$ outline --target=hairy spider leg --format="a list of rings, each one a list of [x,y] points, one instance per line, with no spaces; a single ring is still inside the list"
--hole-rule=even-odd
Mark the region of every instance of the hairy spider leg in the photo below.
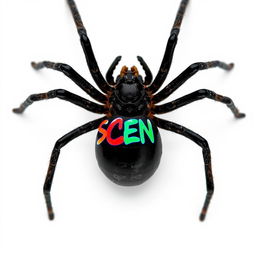
[[[109,68],[106,74],[106,78],[107,82],[111,85],[115,85],[116,84],[114,80],[113,73],[116,67],[120,61],[122,57],[121,56],[117,56],[112,63]]]
[[[99,91],[80,75],[70,66],[68,64],[60,63],[56,63],[48,61],[44,61],[42,62],[37,62],[39,63],[32,62],[31,64],[34,69],[37,70],[44,68],[44,67],[47,68],[62,72],[62,73],[68,77],[75,83],[84,91],[94,99],[102,103],[106,103],[107,99],[107,97]]]
[[[22,113],[23,113],[26,108],[33,103],[33,102],[47,99],[58,98],[63,100],[68,101],[85,109],[92,112],[102,114],[106,112],[105,107],[96,103],[90,101],[70,92],[62,89],[55,89],[57,90],[52,90],[46,93],[34,94],[30,95],[20,106],[19,108],[15,108],[14,107],[13,112],[21,114]]]
[[[245,117],[245,113],[240,113],[236,106],[235,106],[233,100],[228,97],[223,96],[215,93],[215,92],[205,89],[201,89],[196,91],[177,99],[168,103],[161,105],[159,105],[155,106],[154,110],[153,110],[155,114],[161,114],[165,113],[170,112],[184,106],[193,102],[199,100],[207,98],[213,100],[226,104],[226,105],[232,112],[236,118],[241,118]]]
[[[101,73],[94,55],[92,47],[88,36],[77,8],[75,2],[72,0],[67,0],[67,2],[69,6],[76,26],[78,33],[80,37],[80,41],[84,52],[89,70],[95,82],[98,86],[103,92],[107,93],[112,90],[110,86],[109,86]]]
[[[153,77],[152,73],[150,69],[145,61],[141,56],[137,56],[137,58],[141,65],[145,73],[145,78],[143,84],[146,85],[150,85],[152,81]]]
[[[172,122],[168,121],[155,117],[154,116],[153,120],[159,128],[160,128],[171,131],[186,137],[194,142],[202,148],[205,170],[206,184],[207,192],[206,196],[202,210],[200,214],[200,220],[202,221],[204,220],[212,197],[214,192],[214,185],[212,172],[211,161],[211,155],[209,146],[207,140],[206,140],[202,137],[196,133],[182,126]]]
[[[158,72],[154,80],[150,86],[148,87],[149,93],[153,94],[161,87],[165,80],[168,74],[172,61],[175,48],[177,43],[179,31],[180,31],[180,28],[186,8],[189,1],[190,0],[182,0],[179,7],[169,38],[167,44],[163,59]]]
[[[227,64],[223,62],[219,61],[212,61],[208,62],[201,62],[193,63],[177,77],[166,86],[158,93],[153,96],[152,99],[153,103],[157,103],[165,99],[175,91],[184,83],[190,78],[198,72],[198,71],[207,69],[212,68],[218,67],[223,69],[229,71],[233,68],[234,64],[233,63]]]
[[[63,147],[71,141],[81,135],[91,131],[97,129],[98,127],[105,117],[102,117],[102,118],[89,122],[75,129],[62,137],[56,142],[51,155],[48,170],[45,181],[43,189],[46,202],[46,203],[48,214],[49,219],[52,220],[54,219],[54,214],[52,206],[51,197],[50,193],[53,179],[55,171],[61,148]]]

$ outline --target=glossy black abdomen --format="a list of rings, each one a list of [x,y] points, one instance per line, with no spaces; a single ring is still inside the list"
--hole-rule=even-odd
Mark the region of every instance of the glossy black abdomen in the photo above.
[[[135,117],[131,118],[125,117],[118,117],[107,119],[100,125],[96,140],[96,156],[99,166],[105,175],[112,181],[120,185],[129,186],[138,185],[142,183],[152,176],[156,170],[159,164],[162,152],[161,138],[157,128],[154,123],[150,119],[143,117]]]

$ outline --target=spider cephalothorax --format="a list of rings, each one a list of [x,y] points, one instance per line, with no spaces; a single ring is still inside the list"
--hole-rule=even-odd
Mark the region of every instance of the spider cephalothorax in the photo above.
[[[111,114],[115,116],[116,115],[131,116],[140,115],[144,115],[148,112],[147,105],[149,103],[149,99],[147,95],[144,87],[142,78],[139,74],[137,69],[134,65],[130,70],[125,66],[124,66],[116,80],[116,84],[114,88],[113,92],[109,100],[110,104],[112,105]]]
[[[137,185],[142,183],[152,176],[159,164],[162,151],[161,137],[157,127],[168,130],[186,137],[202,148],[206,181],[207,192],[199,220],[204,220],[211,199],[214,191],[214,186],[212,173],[210,148],[206,140],[196,133],[178,124],[158,118],[154,115],[170,112],[198,100],[206,98],[225,104],[233,113],[236,118],[241,118],[246,115],[240,113],[230,98],[219,95],[212,91],[204,89],[196,91],[165,104],[156,104],[166,99],[191,77],[201,70],[216,67],[231,71],[233,64],[227,64],[221,61],[197,62],[191,65],[159,92],[157,92],[163,84],[171,66],[173,54],[177,43],[180,28],[187,5],[189,0],[182,0],[168,40],[164,56],[157,74],[154,80],[151,72],[145,61],[139,55],[137,58],[146,74],[144,80],[140,74],[134,65],[130,70],[124,66],[115,81],[113,74],[114,70],[121,59],[121,55],[117,57],[107,71],[106,78],[102,75],[97,63],[88,37],[74,0],[67,0],[73,16],[91,75],[101,91],[99,91],[67,64],[45,61],[37,63],[32,63],[33,68],[40,69],[44,67],[59,71],[74,81],[84,91],[100,104],[93,102],[62,89],[53,90],[46,93],[32,94],[17,108],[12,111],[16,113],[21,113],[35,101],[39,101],[44,99],[57,98],[68,101],[92,112],[102,114],[103,117],[80,126],[59,139],[54,146],[44,186],[44,193],[48,211],[48,215],[50,219],[54,218],[50,194],[54,174],[61,148],[78,136],[98,128],[98,132],[95,146],[96,156],[100,168],[109,179],[120,185]]]

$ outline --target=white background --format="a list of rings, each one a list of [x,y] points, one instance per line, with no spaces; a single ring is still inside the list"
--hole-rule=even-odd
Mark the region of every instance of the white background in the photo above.
[[[36,103],[21,116],[12,113],[11,109],[18,106],[29,94],[43,92],[53,89],[62,88],[88,98],[73,82],[58,72],[44,69],[36,73],[30,66],[30,61],[52,60],[70,64],[89,81],[94,84],[87,67],[71,15],[65,0],[0,0],[0,168],[0,255],[7,256],[98,255],[125,256],[150,255],[199,255],[215,256],[220,255],[255,255],[256,209],[255,130],[256,126],[255,99],[255,21],[255,1],[194,0],[190,2],[183,23],[171,70],[166,83],[176,76],[190,64],[199,61],[221,60],[236,63],[235,69],[229,73],[219,69],[201,71],[180,88],[169,100],[176,98],[201,88],[207,88],[232,98],[241,111],[247,114],[246,119],[236,120],[225,105],[205,99],[194,103],[164,117],[192,129],[206,138],[211,146],[216,190],[205,222],[199,222],[198,218],[205,195],[205,181],[201,149],[189,140],[173,133],[162,131],[163,151],[162,161],[155,175],[146,183],[137,187],[120,187],[110,182],[98,168],[94,153],[95,131],[85,135],[63,148],[58,164],[52,190],[52,196],[56,219],[51,223],[47,218],[42,188],[52,147],[57,139],[74,128],[98,117],[64,101],[52,100]],[[124,65],[138,65],[136,58],[138,54],[144,57],[155,75],[158,69],[180,0],[137,1],[99,0],[76,0],[92,43],[98,63],[104,74],[116,55],[123,54],[123,59],[117,71]]]

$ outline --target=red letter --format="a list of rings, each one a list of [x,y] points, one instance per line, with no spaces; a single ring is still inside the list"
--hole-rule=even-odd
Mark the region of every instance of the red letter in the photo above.
[[[114,127],[114,126],[118,124],[118,128],[120,131],[123,127],[123,119],[121,118],[117,118],[112,121],[112,122],[109,126],[107,130],[107,140],[109,144],[114,146],[121,145],[124,141],[124,140],[123,136],[121,136],[115,139],[112,139],[111,134]]]
[[[104,122],[103,120],[98,129],[98,130],[102,135],[102,136],[99,140],[98,138],[97,145],[99,145],[104,141],[107,136],[107,131],[103,128],[102,127],[103,125],[108,123],[108,120],[104,120]]]

